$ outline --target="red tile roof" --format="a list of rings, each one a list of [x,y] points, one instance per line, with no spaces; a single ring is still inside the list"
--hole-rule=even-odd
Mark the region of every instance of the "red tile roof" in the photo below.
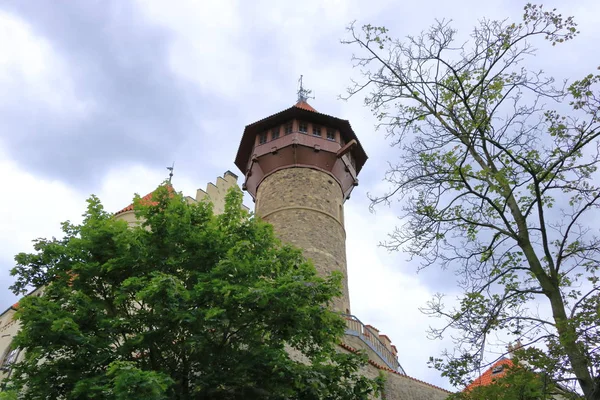
[[[512,360],[506,358],[502,358],[494,363],[494,364],[476,379],[468,385],[465,389],[465,391],[469,391],[476,387],[481,386],[486,386],[492,384],[496,380],[506,374],[506,367],[500,372],[494,374],[493,372],[494,368],[500,366],[504,366],[508,367],[513,365]]]
[[[154,205],[157,203],[151,201],[154,194],[154,191],[150,193],[141,198],[142,203],[145,204]],[[117,215],[128,211],[132,211],[134,207],[133,203],[115,213],[115,215]],[[172,194],[174,191],[173,187],[169,184],[166,186],[169,193]]]
[[[303,109],[308,111],[317,112],[316,110],[305,101],[300,101],[295,104],[295,107]]]

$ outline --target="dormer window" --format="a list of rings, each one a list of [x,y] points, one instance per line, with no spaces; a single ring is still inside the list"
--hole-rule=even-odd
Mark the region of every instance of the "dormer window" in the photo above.
[[[333,141],[335,141],[335,130],[331,129],[327,129],[327,139]]]
[[[265,132],[259,134],[259,144],[263,144],[267,142],[267,133]]]
[[[492,370],[492,375],[495,375],[501,373],[504,369],[504,365],[497,365],[499,366],[495,366]]]
[[[312,134],[315,136],[321,137],[321,127],[316,125],[313,125],[313,130]]]
[[[280,126],[278,126],[271,129],[271,140],[275,140],[275,139],[279,138],[280,132]]]
[[[293,124],[292,122],[288,122],[285,126],[285,134],[287,135],[292,133],[293,131]]]
[[[304,134],[308,133],[308,124],[305,122],[299,122],[299,126],[298,130],[299,132]]]

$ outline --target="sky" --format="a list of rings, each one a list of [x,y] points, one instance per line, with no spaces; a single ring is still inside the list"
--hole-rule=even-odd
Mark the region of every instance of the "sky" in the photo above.
[[[25,0],[0,2],[0,175],[3,181],[0,191],[0,310],[18,300],[8,289],[14,254],[32,250],[31,239],[60,235],[60,221],[79,221],[90,193],[98,195],[107,209],[116,211],[130,203],[134,193],[147,194],[168,176],[165,167],[175,163],[174,187],[189,196],[228,170],[241,175],[233,163],[244,126],[295,104],[299,75],[315,97],[309,101],[318,111],[350,121],[369,157],[360,175],[360,183],[346,204],[347,257],[352,312],[365,323],[373,325],[387,334],[399,350],[399,361],[410,376],[450,389],[449,384],[437,371],[427,368],[428,357],[438,355],[449,342],[427,340],[426,327],[440,322],[428,318],[418,310],[437,292],[446,293],[451,301],[458,293],[451,273],[432,269],[416,273],[417,261],[409,261],[407,254],[391,253],[378,246],[398,223],[398,205],[383,206],[370,213],[367,193],[383,193],[387,186],[383,179],[387,161],[397,158],[397,150],[390,147],[383,132],[374,130],[375,120],[359,96],[343,102],[339,97],[360,72],[352,67],[351,56],[360,49],[342,44],[348,23],[386,25],[391,36],[400,38],[426,30],[436,19],[452,20],[459,33],[467,35],[480,18],[519,20],[524,2],[509,0],[476,1],[472,0],[403,2],[387,0],[224,1],[177,1],[105,0],[54,3]],[[558,8],[565,15],[574,15],[581,33],[577,39],[556,49],[544,45],[533,62],[560,79],[575,79],[595,71],[597,64],[600,5],[596,0],[576,0],[544,5]],[[252,201],[246,195],[246,204],[253,209]]]

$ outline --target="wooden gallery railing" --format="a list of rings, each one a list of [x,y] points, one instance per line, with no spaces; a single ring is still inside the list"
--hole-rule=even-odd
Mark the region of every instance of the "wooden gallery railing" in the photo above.
[[[354,315],[342,314],[342,316],[346,321],[346,334],[354,336],[360,339],[384,361],[387,367],[402,374],[407,375],[400,364],[396,355],[379,339],[379,335],[375,332],[371,330],[356,317]]]

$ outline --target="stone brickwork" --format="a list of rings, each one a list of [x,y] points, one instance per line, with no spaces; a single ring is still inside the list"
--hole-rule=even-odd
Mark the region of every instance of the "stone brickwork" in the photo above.
[[[343,222],[343,194],[339,183],[330,175],[322,171],[306,167],[290,167],[275,172],[265,178],[258,188],[256,199],[256,214],[274,226],[277,236],[283,241],[303,249],[303,254],[314,263],[317,270],[323,277],[334,271],[343,273],[343,295],[334,301],[333,308],[344,313],[350,313],[346,260],[345,233]]]
[[[385,400],[444,400],[452,393],[443,389],[411,377],[393,372],[378,364],[377,362],[370,358],[371,361],[360,369],[360,374],[368,378],[373,379],[377,378],[381,372],[385,379],[384,391],[381,397],[372,397]],[[292,359],[298,361],[309,364],[309,360],[299,351],[286,345],[286,350]],[[347,353],[356,351],[356,349],[344,343],[337,349],[341,352]]]
[[[385,380],[384,391],[381,398],[384,400],[444,400],[452,393],[443,389],[411,377],[394,372],[387,369],[370,360],[369,363],[360,370],[362,375],[372,379],[376,378],[381,372],[384,376]],[[348,352],[354,350],[346,345],[342,345],[339,351]]]
[[[445,400],[451,393],[438,387],[429,384],[410,377],[391,372],[386,372],[386,380],[384,392],[384,400]],[[376,368],[372,364],[369,368]]]

